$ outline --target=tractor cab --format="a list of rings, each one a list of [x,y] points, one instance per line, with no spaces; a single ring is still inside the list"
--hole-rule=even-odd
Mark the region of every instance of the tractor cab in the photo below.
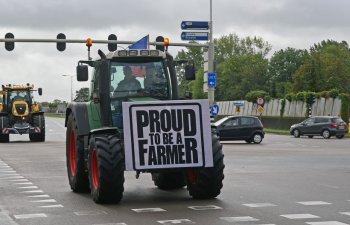
[[[84,81],[88,80],[88,73],[87,64],[94,68],[91,82],[90,95],[95,104],[100,104],[100,107],[96,109],[101,117],[102,126],[111,126],[123,129],[122,106],[122,102],[129,101],[146,101],[169,100],[178,100],[178,95],[177,78],[175,70],[175,63],[172,56],[167,52],[159,50],[148,50],[144,49],[140,50],[133,49],[131,50],[118,50],[105,55],[102,51],[98,51],[101,58],[95,61],[80,61],[77,70],[78,81]],[[185,71],[186,80],[194,80],[194,70],[193,65],[187,65]]]

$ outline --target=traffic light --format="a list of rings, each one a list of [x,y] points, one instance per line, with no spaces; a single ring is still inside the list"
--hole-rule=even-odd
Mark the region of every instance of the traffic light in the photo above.
[[[309,94],[307,97],[306,101],[309,106],[311,107],[315,102],[315,95],[313,94]]]
[[[113,52],[117,50],[117,44],[115,43],[108,43],[108,50],[111,52]],[[117,41],[117,36],[115,34],[111,34],[108,36],[108,40],[113,40]]]
[[[159,36],[156,38],[156,42],[160,42],[164,43],[164,37],[163,36]],[[158,45],[157,44],[156,49],[161,51],[165,51],[165,46]]]
[[[15,43],[13,42],[5,42],[5,49],[8,51],[12,51],[14,49],[15,45]],[[12,33],[8,33],[5,35],[5,39],[14,39],[14,35]]]
[[[57,50],[62,52],[63,51],[66,49],[66,42],[57,42],[56,49],[57,47]],[[57,36],[57,39],[66,39],[66,38],[65,34],[61,33],[60,32]]]

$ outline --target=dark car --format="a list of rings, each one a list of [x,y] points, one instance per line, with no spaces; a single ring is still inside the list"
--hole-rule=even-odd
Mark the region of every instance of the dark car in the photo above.
[[[305,135],[311,138],[316,135],[320,135],[324,137],[323,138],[327,139],[331,137],[331,136],[335,136],[339,139],[343,138],[346,133],[348,132],[348,128],[347,125],[341,118],[332,116],[314,116],[316,117],[311,117],[298,124],[295,124],[291,126],[290,130],[290,134],[297,138],[301,136],[301,135]]]
[[[216,126],[218,136],[219,136],[221,141],[244,140],[248,143],[254,143],[258,144],[262,142],[264,135],[263,126],[261,122],[257,117],[249,116],[230,116],[221,119],[214,123],[214,126]]]

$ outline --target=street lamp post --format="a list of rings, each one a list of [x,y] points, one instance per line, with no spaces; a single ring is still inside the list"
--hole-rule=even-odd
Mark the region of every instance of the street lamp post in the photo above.
[[[210,11],[209,32],[209,40],[208,59],[208,72],[214,72],[214,52],[213,33],[213,25],[212,4],[212,0],[210,0]],[[208,87],[208,97],[210,106],[212,106],[215,100],[214,98],[215,94],[215,87]]]
[[[71,87],[70,86],[71,89],[71,102],[73,102],[73,76],[71,75],[63,75],[61,76],[70,77],[71,82],[71,86],[70,84]]]

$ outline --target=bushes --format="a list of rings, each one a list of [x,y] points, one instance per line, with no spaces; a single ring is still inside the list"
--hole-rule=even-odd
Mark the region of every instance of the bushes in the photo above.
[[[329,97],[333,98],[337,98],[339,95],[339,90],[337,89],[333,89],[329,91]]]
[[[262,97],[266,100],[264,101],[269,101],[271,99],[267,92],[260,90],[253,90],[255,91],[251,91],[247,93],[245,97],[248,102],[252,102],[255,103],[257,98],[258,97]]]
[[[339,96],[341,100],[341,111],[340,111],[342,119],[347,123],[348,123],[348,120],[350,116],[350,95],[343,93],[339,95]]]

